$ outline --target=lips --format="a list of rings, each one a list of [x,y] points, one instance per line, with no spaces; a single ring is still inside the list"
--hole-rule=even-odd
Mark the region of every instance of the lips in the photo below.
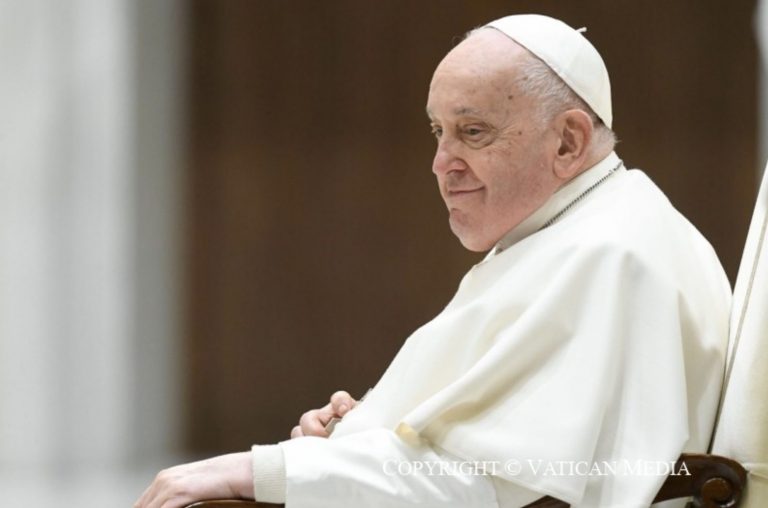
[[[446,189],[447,196],[452,197],[457,197],[477,192],[483,190],[483,187],[476,187],[478,188],[464,189]]]

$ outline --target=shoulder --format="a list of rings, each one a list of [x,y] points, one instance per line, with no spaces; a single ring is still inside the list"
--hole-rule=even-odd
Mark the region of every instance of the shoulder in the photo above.
[[[701,285],[694,280],[703,278],[709,285],[718,287],[719,292],[727,282],[724,271],[713,248],[698,230],[675,208],[664,194],[641,170],[630,170],[621,172],[560,222],[552,226],[549,231],[541,231],[560,244],[563,251],[569,253],[581,262],[592,263],[609,263],[626,271],[633,269],[677,287]]]

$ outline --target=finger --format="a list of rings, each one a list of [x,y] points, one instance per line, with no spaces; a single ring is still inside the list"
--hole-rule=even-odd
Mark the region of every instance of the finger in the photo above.
[[[147,488],[139,502],[138,506],[142,508],[155,508],[161,506],[165,497],[164,492],[170,471],[167,469],[159,472],[155,477],[151,485]]]
[[[340,417],[342,417],[357,404],[357,401],[351,397],[349,393],[345,391],[336,391],[331,397],[331,405],[334,413]]]
[[[292,439],[305,436],[304,435],[300,425],[294,426],[290,434],[291,439]]]
[[[299,423],[302,431],[305,436],[311,436],[328,437],[328,434],[325,430],[325,426],[332,416],[330,405],[318,410],[312,410],[305,413],[302,416]]]
[[[143,508],[146,506],[150,488],[149,486],[142,494],[140,498],[134,503],[133,508]]]
[[[159,472],[153,484],[148,501],[145,504],[146,508],[173,508],[177,505],[172,503],[172,483],[177,476],[176,472],[178,465]]]
[[[134,503],[134,508],[144,508],[148,507],[153,500],[157,497],[156,491],[158,490],[159,486],[159,474],[155,476],[152,482],[144,491],[139,499]]]

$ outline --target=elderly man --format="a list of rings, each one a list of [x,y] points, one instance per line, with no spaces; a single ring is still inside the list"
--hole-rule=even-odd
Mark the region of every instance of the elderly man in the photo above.
[[[407,340],[381,379],[361,404],[340,392],[327,407],[306,413],[288,441],[162,471],[137,504],[141,507],[178,507],[199,499],[242,497],[303,507],[362,506],[521,507],[548,494],[576,506],[649,506],[675,459],[684,451],[706,450],[718,401],[731,291],[713,249],[640,170],[627,170],[614,151],[609,80],[601,57],[583,35],[559,21],[542,16],[526,15],[503,18],[474,31],[445,57],[434,72],[426,108],[437,143],[433,167],[454,233],[467,249],[491,252],[467,273],[446,309]],[[329,438],[324,425],[342,416]]]

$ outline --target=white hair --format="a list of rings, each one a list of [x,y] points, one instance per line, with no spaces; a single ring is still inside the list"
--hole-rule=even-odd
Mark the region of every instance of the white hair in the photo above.
[[[526,50],[526,55],[517,66],[518,74],[516,81],[517,88],[520,93],[536,98],[538,115],[541,122],[547,123],[559,114],[567,110],[576,109],[586,112],[591,117],[594,130],[594,143],[596,147],[609,143],[612,149],[615,144],[616,138],[614,132],[604,124],[587,103],[580,97],[547,65],[540,59]]]
[[[525,55],[516,67],[517,71],[516,85],[519,93],[536,98],[538,119],[541,124],[549,123],[554,117],[563,112],[572,109],[578,109],[587,113],[592,120],[594,130],[592,145],[596,148],[608,147],[612,150],[617,142],[615,133],[605,125],[588,104],[580,97],[542,60],[525,48]],[[466,33],[465,39],[487,27],[478,27]]]

